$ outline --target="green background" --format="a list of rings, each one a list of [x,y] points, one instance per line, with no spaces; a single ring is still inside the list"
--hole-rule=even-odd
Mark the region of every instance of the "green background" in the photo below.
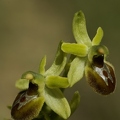
[[[15,81],[20,78],[22,73],[29,70],[35,71],[37,72],[40,60],[45,55],[47,55],[47,69],[53,61],[59,40],[63,40],[67,42],[74,42],[74,38],[72,32],[72,20],[75,12],[81,10],[84,12],[87,22],[87,27],[91,40],[95,34],[98,27],[101,26],[104,31],[104,35],[102,43],[108,47],[110,52],[109,58],[109,62],[113,64],[115,68],[116,74],[118,80],[116,89],[114,93],[108,96],[102,96],[95,93],[87,83],[84,78],[73,87],[68,89],[65,93],[68,99],[70,100],[75,90],[79,90],[81,97],[81,101],[79,107],[69,120],[120,120],[120,97],[119,78],[120,50],[120,36],[120,0],[58,0],[24,0],[1,0],[0,3],[0,120],[3,120],[3,118],[10,118],[10,112],[6,106],[11,105],[14,99],[18,92],[14,85]]]

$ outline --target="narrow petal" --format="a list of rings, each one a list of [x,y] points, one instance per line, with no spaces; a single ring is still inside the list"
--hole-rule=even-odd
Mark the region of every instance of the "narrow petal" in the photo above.
[[[62,50],[66,53],[72,54],[80,57],[85,57],[86,56],[88,52],[88,48],[85,44],[81,44],[79,43],[80,44],[70,43],[63,43],[62,46]]]
[[[92,41],[92,45],[99,45],[102,39],[103,35],[103,31],[101,27],[100,26],[97,30],[97,32],[95,36]]]
[[[47,86],[50,88],[67,88],[69,85],[68,78],[64,77],[56,76],[49,76],[45,79],[47,80],[45,81]]]

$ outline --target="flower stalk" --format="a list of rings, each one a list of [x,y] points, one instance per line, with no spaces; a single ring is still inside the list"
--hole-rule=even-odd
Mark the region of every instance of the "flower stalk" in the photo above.
[[[21,91],[17,96],[12,106],[11,111],[12,118],[16,120],[32,120],[30,119],[37,120],[65,120],[69,118],[75,111],[78,107],[80,102],[80,95],[78,91],[75,92],[70,103],[64,95],[64,90],[68,88],[68,87],[72,87],[76,84],[82,79],[85,73],[87,81],[94,90],[98,93],[102,95],[108,95],[114,91],[116,82],[115,72],[113,67],[107,60],[108,51],[107,47],[100,44],[103,37],[103,31],[101,27],[99,27],[95,36],[91,41],[87,31],[85,17],[82,11],[78,11],[80,12],[75,13],[73,20],[73,32],[75,39],[76,43],[68,43],[61,41],[58,46],[58,49],[56,53],[55,58],[51,67],[47,70],[45,69],[46,63],[46,56],[43,57],[40,63],[38,73],[30,71],[24,73],[20,79],[16,81],[16,87],[20,89]],[[69,53],[70,57],[66,57]]]

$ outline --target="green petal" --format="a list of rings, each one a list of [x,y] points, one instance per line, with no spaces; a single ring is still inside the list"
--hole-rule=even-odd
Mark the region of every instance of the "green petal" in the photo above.
[[[45,88],[45,94],[44,92],[45,100],[46,104],[56,113],[63,118],[66,119],[70,116],[71,112],[70,107],[67,100],[66,99],[63,95],[63,93],[59,90],[61,89],[50,89],[46,87]]]
[[[59,75],[62,71],[64,68],[66,64],[67,59],[66,54],[67,53],[64,53],[61,49],[62,42],[61,41],[58,47],[57,53],[56,54],[55,59],[51,67],[45,72],[45,76],[55,75]]]
[[[46,60],[46,56],[44,56],[41,61],[39,67],[39,73],[43,75],[44,75],[45,71]]]
[[[16,81],[15,86],[19,89],[24,90],[28,88],[29,86],[29,80],[25,79],[20,79]]]
[[[80,12],[75,13],[73,21],[73,32],[75,39],[77,43],[82,43],[83,45],[83,43],[88,46],[91,46],[91,41],[89,37],[87,32],[86,25],[85,17],[82,11],[78,11]]]
[[[68,79],[70,86],[71,87],[83,77],[85,64],[86,59],[84,58],[77,57],[72,61],[69,72],[68,73]]]
[[[56,76],[48,76],[46,79],[46,85],[50,88],[67,88],[69,85],[68,78],[64,77]]]
[[[67,53],[75,55],[82,57],[85,57],[86,56],[88,52],[88,47],[84,44],[82,44],[78,43],[80,44],[70,43],[63,43],[62,46],[62,50]]]
[[[71,110],[71,114],[73,114],[78,107],[80,102],[80,95],[78,91],[77,90],[74,94],[72,99],[70,103]]]
[[[95,36],[92,41],[92,45],[99,45],[102,39],[103,35],[103,31],[101,27],[100,26],[97,30],[97,32]]]

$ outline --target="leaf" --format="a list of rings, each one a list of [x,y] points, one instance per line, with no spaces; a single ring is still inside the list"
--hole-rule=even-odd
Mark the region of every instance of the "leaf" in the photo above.
[[[78,107],[80,102],[80,95],[78,91],[77,90],[74,94],[72,99],[70,103],[71,113],[72,115]]]
[[[68,78],[64,77],[56,76],[49,76],[45,79],[47,80],[45,81],[47,86],[50,88],[67,88],[69,85]]]
[[[16,81],[15,85],[18,89],[23,90],[27,89],[29,86],[29,80],[25,79],[20,79]]]
[[[71,87],[83,77],[85,64],[86,59],[84,58],[77,57],[72,61],[69,72],[68,73],[68,79],[70,86]]]
[[[103,35],[103,31],[101,27],[100,26],[97,30],[97,32],[95,36],[92,41],[92,45],[99,45],[102,39]]]
[[[64,68],[66,64],[67,59],[66,54],[67,53],[64,53],[61,49],[62,42],[61,41],[58,47],[57,53],[56,54],[55,59],[53,63],[49,69],[45,72],[45,76],[55,75],[59,75],[62,71]]]
[[[46,56],[44,56],[41,61],[39,67],[39,73],[43,75],[44,75],[45,71],[46,60]]]
[[[85,57],[87,55],[88,51],[88,47],[84,44],[78,43],[80,44],[70,43],[63,43],[61,49],[66,53],[68,53],[79,56],[80,57]]]
[[[66,99],[63,95],[63,93],[59,90],[61,89],[50,89],[46,87],[45,86],[45,91],[44,95],[46,104],[56,113],[63,118],[66,119],[70,116],[71,112],[70,107],[67,100]]]
[[[91,41],[89,37],[87,32],[86,25],[85,17],[82,11],[78,11],[80,12],[75,13],[73,20],[73,32],[75,39],[77,43],[81,43],[87,45],[89,48],[91,45]]]

